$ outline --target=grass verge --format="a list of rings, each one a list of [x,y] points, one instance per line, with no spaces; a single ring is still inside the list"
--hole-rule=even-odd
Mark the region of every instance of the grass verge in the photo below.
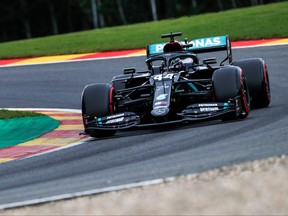
[[[3,119],[17,118],[28,117],[43,116],[43,114],[34,112],[24,111],[12,111],[3,109],[1,110],[0,111],[0,119],[5,120]]]
[[[177,31],[182,31],[184,37],[191,39],[201,37],[205,37],[229,34],[233,40],[257,39],[266,38],[283,38],[288,36],[287,19],[288,21],[288,1],[279,3],[276,3],[253,7],[232,10],[216,13],[211,13],[188,17],[152,22],[116,27],[106,28],[79,32],[54,36],[12,42],[0,43],[0,59],[17,58],[41,56],[67,54],[82,53],[128,49],[141,48],[145,47],[147,44],[161,41],[160,34]]]

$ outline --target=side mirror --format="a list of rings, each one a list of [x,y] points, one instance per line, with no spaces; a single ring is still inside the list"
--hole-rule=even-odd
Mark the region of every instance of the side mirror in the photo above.
[[[134,74],[136,71],[136,69],[134,68],[124,68],[123,70],[123,74]]]

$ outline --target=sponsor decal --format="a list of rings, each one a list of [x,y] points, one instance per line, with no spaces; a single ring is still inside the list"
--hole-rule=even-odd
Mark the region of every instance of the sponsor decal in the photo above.
[[[224,37],[225,39],[225,41],[223,41],[223,37],[214,37],[210,38],[206,38],[193,40],[194,41],[189,42],[189,44],[193,44],[193,48],[191,49],[196,48],[204,48],[211,47],[215,46],[226,45],[226,37]]]
[[[170,88],[171,85],[166,83],[165,82],[164,87],[165,89]],[[173,89],[173,86],[172,87]]]
[[[205,48],[209,48],[221,46],[227,46],[226,40],[226,36],[215,36],[217,37],[202,38],[193,40],[188,43],[193,45],[193,47],[185,49],[187,50],[191,50]],[[152,44],[149,46],[150,54],[154,54],[163,53],[163,49],[166,43],[161,43],[157,44]],[[183,42],[179,42],[183,44],[185,43]]]
[[[113,119],[107,121],[106,124],[111,124],[120,122],[124,120],[124,117],[122,117]]]
[[[162,105],[167,105],[169,103],[166,101],[161,101],[157,102],[154,104],[155,106]]]
[[[158,106],[154,109],[163,108],[168,108],[168,106]]]
[[[158,108],[153,109],[151,113],[152,115],[157,116],[162,116],[166,115],[169,111],[170,110],[166,107],[162,107],[164,108],[156,107]]]
[[[107,119],[112,119],[124,116],[124,113],[120,113],[122,114],[110,115],[112,116],[107,116]]]
[[[168,94],[162,94],[157,97],[156,96],[156,100],[162,100],[166,99]]]
[[[200,112],[206,112],[215,111],[219,111],[219,108],[217,107],[202,107],[204,108],[200,108]]]
[[[218,107],[218,104],[214,103],[215,104],[199,104],[199,107]]]
[[[165,43],[161,43],[163,44],[157,44],[155,45],[155,49],[156,51],[155,50],[156,53],[161,52],[163,52],[163,50]]]

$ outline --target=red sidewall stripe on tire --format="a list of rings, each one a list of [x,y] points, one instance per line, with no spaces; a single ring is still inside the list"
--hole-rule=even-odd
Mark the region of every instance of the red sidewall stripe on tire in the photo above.
[[[250,111],[249,107],[245,98],[245,91],[243,87],[242,91],[242,100],[244,107],[245,111],[247,114],[248,115]],[[241,69],[240,76],[240,82],[242,86],[244,87],[243,78],[243,72]]]

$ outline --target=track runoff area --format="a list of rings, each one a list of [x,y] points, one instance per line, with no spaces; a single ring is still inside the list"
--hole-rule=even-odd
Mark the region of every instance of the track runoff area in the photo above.
[[[58,128],[35,139],[6,148],[0,149],[0,163],[1,163],[17,159],[22,159],[48,153],[48,152],[61,150],[61,149],[81,144],[85,142],[85,140],[90,139],[86,136],[79,137],[79,131],[83,130],[80,110],[48,109],[24,109],[16,108],[16,110],[28,110],[42,113],[51,117],[59,121],[60,123]],[[146,50],[142,49],[135,50],[130,50],[110,52],[88,53],[84,54],[41,57],[20,59],[0,60],[0,67],[9,67],[25,65],[42,64],[48,64],[73,61],[84,61],[101,59],[118,58],[138,56],[142,56],[146,55]],[[135,184],[120,185],[115,187],[111,187],[76,193],[68,194],[40,199],[34,200],[30,200],[23,202],[0,205],[0,210],[32,204],[37,204],[64,199],[87,195],[89,195],[125,189],[148,185],[158,184],[168,180],[160,179],[156,179],[151,181],[134,183]],[[259,47],[263,46],[288,45],[288,38],[284,39],[269,39],[232,42],[232,48],[236,48]],[[173,177],[169,180],[173,181]]]
[[[79,133],[83,131],[82,118],[80,111],[78,110],[50,109],[25,109],[30,111],[39,112],[49,116],[59,121],[60,123],[58,127],[50,132],[39,136],[38,138],[9,147],[0,149],[0,163],[29,157],[58,150],[80,144],[89,138],[86,136],[79,136]],[[138,56],[146,56],[146,49],[135,49],[133,50],[128,50],[108,52],[100,52],[81,54],[66,55],[50,56],[31,58],[0,60],[0,67],[8,67],[39,64],[48,64],[68,62],[79,61],[86,61],[90,60],[118,58]],[[232,48],[245,48],[250,47],[271,46],[288,44],[288,38],[283,39],[268,39],[258,40],[240,41],[232,42]],[[18,110],[24,110],[19,108]]]

